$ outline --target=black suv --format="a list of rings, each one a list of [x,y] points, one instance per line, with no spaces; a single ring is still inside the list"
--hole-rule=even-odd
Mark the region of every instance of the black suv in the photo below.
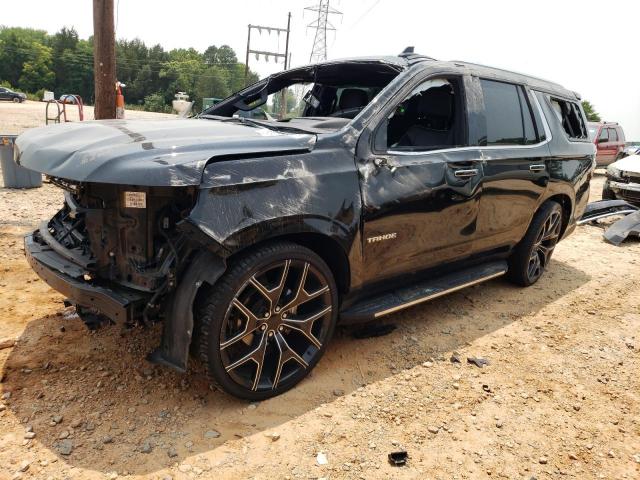
[[[274,74],[211,107],[194,119],[123,120],[70,123],[30,130],[16,140],[17,163],[45,174],[65,191],[65,207],[25,238],[26,259],[44,280],[67,297],[90,327],[107,317],[122,322],[163,322],[163,336],[149,360],[185,371],[190,350],[205,363],[213,380],[233,395],[253,400],[268,398],[289,389],[306,376],[323,355],[337,322],[366,322],[459,289],[506,274],[516,284],[528,287],[542,276],[558,240],[572,231],[587,202],[595,155],[578,95],[548,81],[464,62],[439,61],[409,52],[396,56],[331,61]],[[263,107],[281,119],[262,120],[236,114]],[[279,110],[284,88],[298,101],[286,111]]]
[[[5,100],[12,101],[16,103],[23,103],[26,99],[26,94],[20,92],[16,92],[6,87],[0,87],[0,100]]]

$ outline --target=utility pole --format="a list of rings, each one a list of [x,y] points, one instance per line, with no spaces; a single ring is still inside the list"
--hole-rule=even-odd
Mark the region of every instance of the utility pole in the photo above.
[[[336,30],[329,20],[329,16],[334,14],[343,15],[341,12],[329,6],[329,0],[320,0],[317,5],[306,7],[305,10],[317,12],[317,18],[306,27],[316,29],[313,46],[310,58],[310,63],[315,63],[327,60],[327,48],[326,35],[329,30],[334,31]]]
[[[248,24],[248,34],[245,65],[245,81],[247,77],[249,69],[249,56],[251,53],[255,54],[257,58],[261,55],[267,58],[272,55],[277,61],[277,58],[284,58],[284,69],[288,68],[287,60],[288,56],[289,44],[290,27],[291,13],[289,12],[288,16],[287,29],[281,28]],[[286,33],[286,38],[285,53],[256,50],[251,49],[251,34],[252,30],[257,30],[261,34],[262,30],[266,30],[269,34],[274,30],[278,35],[281,33]]]
[[[287,27],[286,29],[274,27],[270,27],[258,25],[248,25],[248,33],[246,54],[245,67],[245,84],[248,75],[249,67],[249,56],[251,53],[255,54],[257,59],[261,55],[268,59],[269,55],[276,59],[283,58],[284,62],[284,71],[290,66],[288,61],[290,57],[289,52],[290,25],[291,19],[291,12],[288,13]],[[286,33],[285,53],[256,50],[251,49],[251,30],[257,30],[261,34],[262,30],[266,30],[269,34],[273,31],[277,32],[278,36],[281,33]],[[286,114],[286,88],[282,90],[281,95],[280,115],[282,119]]]
[[[115,88],[116,76],[115,45],[114,16],[114,7],[113,0],[93,0],[93,14],[94,36],[93,40],[94,56],[94,70],[95,102],[94,115],[95,119],[116,119],[116,92]]]

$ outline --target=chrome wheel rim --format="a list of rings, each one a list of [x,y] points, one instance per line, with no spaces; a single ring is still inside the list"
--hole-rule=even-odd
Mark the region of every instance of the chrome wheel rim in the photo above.
[[[310,263],[301,260],[289,259],[271,264],[251,276],[238,291],[229,306],[221,327],[219,348],[223,367],[234,382],[249,390],[256,391],[274,390],[301,374],[311,366],[327,338],[332,316],[332,295],[327,280],[321,272]]]
[[[535,281],[541,276],[549,261],[552,253],[558,241],[561,228],[561,214],[555,210],[546,219],[535,241],[530,254],[527,272],[529,277],[530,281]]]

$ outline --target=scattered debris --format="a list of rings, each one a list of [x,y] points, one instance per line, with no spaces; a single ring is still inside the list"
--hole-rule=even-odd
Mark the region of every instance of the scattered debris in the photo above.
[[[456,352],[453,352],[453,353],[450,358],[450,362],[453,363],[461,363],[460,355]]]
[[[358,339],[362,339],[378,337],[387,335],[394,331],[398,327],[394,324],[379,324],[371,323],[363,326],[357,329],[352,331],[352,337]]]
[[[482,390],[487,393],[492,393],[492,390],[488,384],[483,384],[482,386]]]
[[[204,436],[208,439],[213,439],[218,438],[221,436],[220,432],[219,432],[215,430],[210,430],[206,432],[205,432]]]
[[[609,227],[604,233],[605,240],[614,245],[618,246],[630,235],[640,236],[640,210],[619,220]]]
[[[396,466],[402,466],[406,465],[408,457],[408,453],[403,450],[399,451],[388,453],[388,460],[391,465]]]
[[[327,465],[328,463],[328,459],[326,454],[322,452],[319,452],[316,457],[317,464],[320,465]]]
[[[482,368],[486,366],[490,365],[490,362],[486,359],[478,357],[467,357],[467,363],[476,365],[477,367]]]
[[[333,395],[336,396],[343,396],[345,393],[345,391],[341,389],[334,389],[333,391]]]

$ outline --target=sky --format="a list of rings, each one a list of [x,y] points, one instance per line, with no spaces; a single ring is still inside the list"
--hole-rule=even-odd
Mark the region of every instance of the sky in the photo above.
[[[604,120],[620,122],[628,139],[640,141],[640,26],[640,2],[636,0],[619,1],[538,0],[534,2],[487,0],[450,0],[446,1],[410,0],[331,0],[330,6],[343,13],[329,18],[337,30],[327,32],[328,59],[351,56],[399,54],[406,46],[413,45],[417,52],[442,60],[465,60],[529,74],[551,80],[579,93],[593,104]],[[248,24],[286,28],[288,11],[292,14],[290,48],[293,66],[308,64],[313,43],[315,30],[306,26],[313,23],[316,14],[303,8],[319,0],[182,0],[178,2],[161,2],[157,0],[114,0],[117,5],[117,38],[132,39],[138,37],[149,46],[158,43],[167,49],[193,47],[202,52],[210,45],[229,44],[243,62],[245,57]],[[92,2],[88,0],[20,0],[2,11],[0,24],[44,29],[53,34],[63,26],[74,26],[83,39],[92,34]],[[252,32],[252,49],[284,51],[284,35]],[[263,76],[283,68],[283,64],[250,57],[250,67]]]

